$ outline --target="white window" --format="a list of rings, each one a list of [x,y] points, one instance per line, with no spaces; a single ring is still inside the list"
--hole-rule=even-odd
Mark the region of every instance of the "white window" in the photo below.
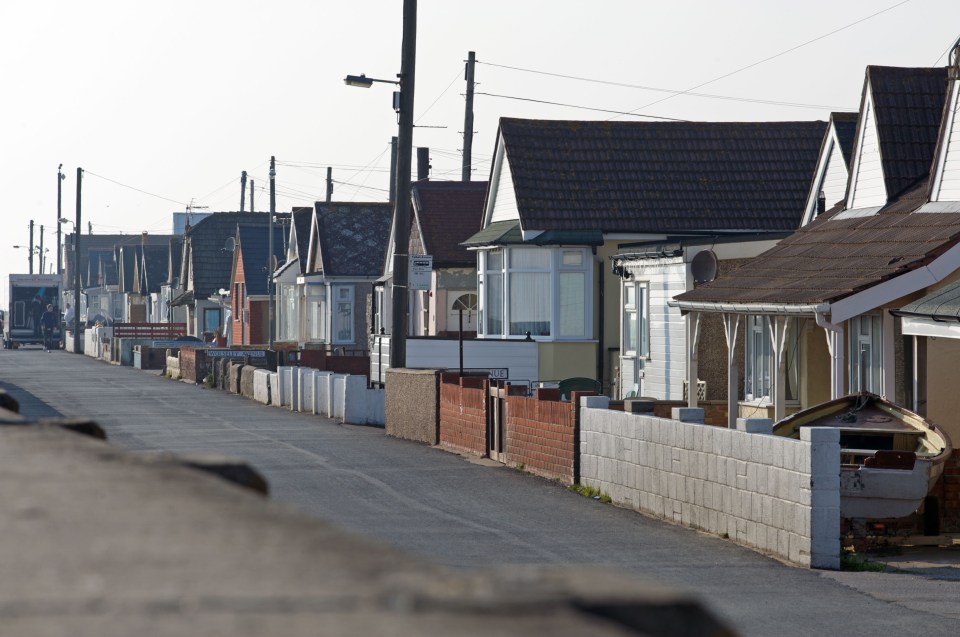
[[[281,285],[281,303],[280,340],[289,341],[293,341],[298,340],[298,287],[294,284]]]
[[[373,330],[375,334],[380,334],[382,330],[385,333],[388,326],[385,324],[386,316],[385,306],[386,300],[385,286],[379,286],[374,288],[374,300],[375,306]]]
[[[856,317],[849,321],[850,328],[850,392],[866,391],[878,394],[882,393],[882,340],[881,317],[877,315],[865,315]]]
[[[354,299],[353,286],[345,285],[337,285],[332,287],[334,299],[333,316],[333,343],[354,343],[354,325],[353,321],[354,307]]]
[[[623,289],[623,313],[622,324],[623,328],[622,343],[623,355],[629,357],[645,357],[649,356],[647,287],[645,283],[625,282]]]
[[[745,354],[745,374],[744,393],[746,401],[770,401],[772,383],[776,373],[773,367],[773,348],[771,334],[771,318],[766,316],[752,315],[747,318],[746,325]],[[784,397],[789,401],[799,401],[799,333],[800,323],[798,318],[790,318],[787,322],[787,335],[783,355],[786,372],[786,385]]]
[[[480,256],[480,302],[479,331],[484,336],[536,337],[552,339],[583,339],[592,337],[592,280],[592,260],[586,248],[542,248],[518,247],[484,252]]]
[[[325,342],[327,338],[326,321],[327,310],[326,309],[326,287],[322,284],[312,284],[308,283],[305,287],[306,297],[305,317],[307,325],[307,339],[313,342]]]

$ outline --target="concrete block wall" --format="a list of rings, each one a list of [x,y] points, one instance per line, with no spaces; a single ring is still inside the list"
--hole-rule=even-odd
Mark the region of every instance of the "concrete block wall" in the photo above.
[[[239,393],[243,396],[249,398],[254,398],[255,394],[254,383],[255,373],[258,368],[248,365],[243,365],[240,371],[240,389]]]
[[[345,375],[339,374],[331,374],[332,390],[330,396],[331,398],[328,413],[329,417],[336,419],[343,420],[345,407],[346,395]]]
[[[347,423],[371,425],[385,425],[385,390],[368,388],[366,376],[351,375],[344,377],[345,396],[343,421]]]
[[[389,369],[386,373],[385,392],[385,427],[387,435],[434,445],[439,444],[439,419],[440,371],[435,370]]]
[[[272,374],[269,370],[257,369],[254,373],[254,400],[262,404],[270,404],[270,379]]]
[[[280,376],[279,372],[269,372],[269,384],[270,400],[269,404],[279,407],[280,405],[280,395],[281,389]]]
[[[840,547],[839,510],[839,432],[834,429],[806,429],[802,441],[608,410],[603,397],[582,398],[580,420],[581,482],[607,492],[615,503],[722,536],[800,565],[822,568],[838,568]]]
[[[316,413],[315,408],[314,400],[316,384],[316,370],[311,368],[301,367],[297,367],[295,373],[298,385],[298,399],[297,410],[303,412]]]
[[[487,455],[486,409],[488,386],[488,380],[480,377],[461,377],[456,374],[445,374],[441,375],[440,390],[440,445],[454,451],[480,456]]]

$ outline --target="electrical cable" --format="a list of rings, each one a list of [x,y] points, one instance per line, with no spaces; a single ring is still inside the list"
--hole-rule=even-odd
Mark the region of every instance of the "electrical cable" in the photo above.
[[[662,116],[651,115],[605,109],[575,105],[542,100],[482,92],[475,92],[475,95],[479,95],[549,105],[608,113],[619,115],[626,115],[661,120],[681,122],[686,122],[687,120]]]
[[[827,33],[782,51],[773,55],[696,85],[685,91],[664,97],[632,110],[630,114],[634,113],[678,96],[683,95],[700,88],[772,60],[845,30],[910,2],[912,0],[902,0],[902,1]]]

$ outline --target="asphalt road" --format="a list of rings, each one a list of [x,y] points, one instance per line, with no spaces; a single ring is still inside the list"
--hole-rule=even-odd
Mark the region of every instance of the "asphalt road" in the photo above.
[[[468,568],[531,564],[553,566],[603,565],[693,593],[745,635],[865,635],[960,634],[960,583],[894,573],[825,573],[791,567],[725,541],[581,497],[554,483],[484,461],[472,461],[434,448],[385,436],[381,428],[341,425],[325,419],[260,405],[247,399],[62,352],[34,350],[0,350],[0,387],[16,396],[26,417],[90,416],[107,430],[111,443],[134,451],[215,452],[242,458],[258,468],[270,481],[272,497],[317,517],[452,567]]]

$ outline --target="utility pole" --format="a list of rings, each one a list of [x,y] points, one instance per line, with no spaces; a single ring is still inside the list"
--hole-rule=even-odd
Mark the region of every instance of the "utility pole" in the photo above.
[[[28,249],[29,267],[29,274],[34,274],[34,263],[33,259],[34,249],[34,221],[31,219],[29,223],[29,245]]]
[[[332,171],[332,167],[327,167],[326,188],[326,202],[329,203],[332,201],[333,189]]]
[[[44,274],[45,267],[44,250],[44,226],[40,224],[40,237],[38,254],[39,268],[39,272],[41,275]]]
[[[61,209],[62,197],[62,182],[65,176],[62,172],[62,163],[58,166],[57,189],[57,252],[57,269],[56,274],[62,275],[62,234],[61,223],[62,213]]]
[[[250,182],[250,189],[249,187],[250,193],[250,211],[251,213],[255,212],[254,199],[254,181],[251,177]]]
[[[268,299],[268,327],[269,333],[268,347],[272,349],[274,341],[275,304],[273,274],[274,276],[274,267],[273,263],[274,259],[273,235],[274,231],[274,216],[276,212],[275,187],[275,178],[276,174],[275,165],[275,157],[271,155],[269,176],[270,184],[269,212],[268,251],[268,291],[269,295]],[[251,212],[253,207],[252,204],[252,192],[251,195]]]
[[[395,243],[393,266],[393,285],[392,292],[393,306],[391,332],[390,367],[394,369],[404,368],[406,364],[406,337],[408,318],[408,259],[410,224],[410,188],[416,57],[416,26],[417,0],[403,0],[403,29],[400,83],[400,106],[396,170],[396,196],[394,204]]]
[[[245,211],[245,197],[246,189],[247,173],[244,169],[241,176],[241,188],[240,211],[241,213]]]
[[[74,353],[81,353],[80,336],[80,316],[81,312],[80,293],[80,255],[81,241],[79,228],[81,228],[81,197],[83,169],[78,166],[76,181],[76,213],[74,237],[74,318],[73,341],[73,349]]]
[[[390,204],[394,204],[396,199],[397,160],[398,156],[397,152],[398,140],[398,136],[393,136],[391,139],[391,161],[390,165],[391,169],[389,191],[389,200]]]
[[[465,121],[463,134],[464,138],[462,174],[462,181],[467,182],[471,181],[472,159],[472,144],[474,120],[473,110],[474,88],[475,52],[471,51],[468,54],[465,77],[467,86],[466,87]]]

